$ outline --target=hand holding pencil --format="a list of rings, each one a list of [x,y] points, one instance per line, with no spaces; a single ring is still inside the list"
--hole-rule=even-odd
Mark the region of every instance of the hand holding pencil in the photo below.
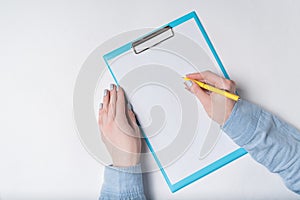
[[[211,118],[219,124],[223,125],[229,117],[234,106],[236,101],[239,99],[239,96],[235,94],[236,89],[235,82],[231,80],[226,79],[219,76],[210,71],[206,71],[202,72],[189,74],[184,77],[186,89],[193,93],[200,101],[208,115]]]

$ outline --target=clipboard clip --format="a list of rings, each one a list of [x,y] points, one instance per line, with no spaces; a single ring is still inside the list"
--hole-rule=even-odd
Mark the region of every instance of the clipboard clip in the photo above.
[[[165,41],[174,36],[174,32],[171,26],[166,26],[145,36],[140,39],[137,40],[132,43],[132,47],[136,55],[137,54],[142,53],[142,52],[147,50]]]

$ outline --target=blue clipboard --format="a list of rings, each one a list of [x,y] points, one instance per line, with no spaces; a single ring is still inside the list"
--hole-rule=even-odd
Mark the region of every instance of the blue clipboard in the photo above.
[[[195,12],[191,12],[153,31],[112,51],[108,53],[103,56],[105,62],[116,84],[119,85],[119,80],[111,66],[110,61],[122,55],[127,52],[134,51],[137,55],[148,49],[159,44],[172,37],[174,33],[173,33],[172,29],[181,25],[188,22],[191,23],[195,23],[198,28],[199,33],[203,38],[207,45],[210,52],[213,55],[214,61],[221,71],[221,72],[225,78],[230,79],[228,74],[225,69],[215,49],[197,15]],[[169,177],[160,160],[150,140],[144,132],[142,131],[143,136],[150,151],[163,176],[171,191],[171,192],[175,192],[184,187],[209,174],[217,170],[222,167],[246,154],[247,152],[244,148],[239,148],[225,155],[206,166],[176,182],[172,182]],[[160,34],[165,34],[164,38],[163,38],[158,42],[153,43],[146,46],[145,41],[151,39]]]

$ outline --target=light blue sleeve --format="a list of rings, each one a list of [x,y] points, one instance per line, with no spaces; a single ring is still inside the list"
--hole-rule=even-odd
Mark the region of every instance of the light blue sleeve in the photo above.
[[[246,149],[253,158],[274,173],[278,173],[282,178],[286,186],[291,190],[300,195],[300,132],[292,126],[281,120],[272,114],[264,110],[259,107],[244,100],[241,100],[236,103],[230,116],[222,128],[224,132],[228,134],[238,145]]]
[[[104,175],[104,179],[99,200],[119,200],[123,199],[138,200],[142,200],[146,199],[144,195],[142,176],[141,169],[141,164],[129,167],[117,167],[109,166],[105,167]]]

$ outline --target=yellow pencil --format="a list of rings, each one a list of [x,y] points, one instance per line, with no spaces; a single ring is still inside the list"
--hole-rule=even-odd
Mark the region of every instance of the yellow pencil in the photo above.
[[[185,80],[190,80],[198,84],[200,87],[205,89],[216,93],[224,96],[235,101],[238,101],[239,100],[239,96],[235,94],[233,94],[224,90],[216,88],[212,86],[199,81],[195,80],[185,77],[182,78]]]

